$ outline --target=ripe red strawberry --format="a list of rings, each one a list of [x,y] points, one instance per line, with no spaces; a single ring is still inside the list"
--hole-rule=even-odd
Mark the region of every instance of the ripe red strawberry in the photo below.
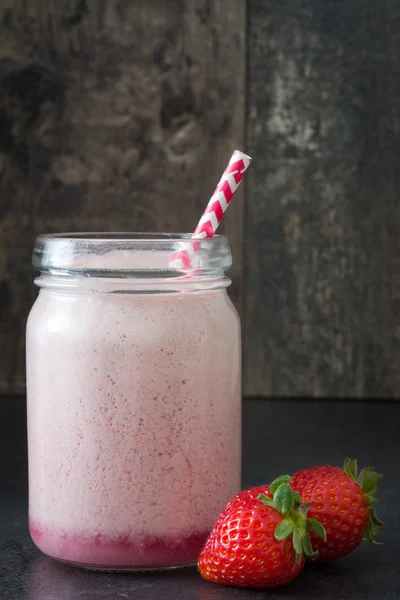
[[[315,549],[319,552],[318,561],[330,561],[343,557],[356,549],[363,538],[376,545],[374,538],[379,532],[378,527],[384,525],[376,516],[373,506],[377,501],[376,496],[377,486],[382,476],[369,467],[361,470],[357,479],[357,461],[346,459],[343,470],[337,467],[325,466],[316,467],[297,472],[292,476],[291,487],[300,494],[304,502],[310,503],[308,515],[320,521],[326,529],[327,537],[326,542],[311,534],[311,541]]]
[[[290,582],[299,574],[304,565],[304,554],[311,557],[316,556],[312,549],[307,528],[324,537],[325,533],[323,528],[317,521],[306,518],[307,507],[301,506],[301,498],[291,488],[287,482],[291,477],[283,476],[269,486],[259,486],[242,492],[235,496],[222,512],[201,553],[198,562],[198,569],[204,578],[215,583],[258,588],[277,588]]]

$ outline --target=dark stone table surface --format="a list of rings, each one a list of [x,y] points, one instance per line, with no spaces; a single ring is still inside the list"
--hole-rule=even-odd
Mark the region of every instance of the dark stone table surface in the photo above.
[[[365,543],[353,554],[329,565],[307,567],[296,581],[289,586],[276,591],[259,591],[219,586],[203,581],[194,568],[167,572],[140,574],[115,574],[91,572],[64,566],[42,555],[30,540],[27,528],[27,475],[25,409],[24,398],[4,398],[0,399],[0,600],[154,600],[256,600],[263,598],[286,600],[306,599],[311,600],[391,600],[400,599],[400,403],[381,401],[377,402],[314,400],[245,400],[243,414],[243,487],[267,482],[279,474],[320,463],[341,464],[346,456],[357,457],[362,466],[371,464],[386,475],[382,481],[378,514],[385,523],[380,547],[372,547]]]

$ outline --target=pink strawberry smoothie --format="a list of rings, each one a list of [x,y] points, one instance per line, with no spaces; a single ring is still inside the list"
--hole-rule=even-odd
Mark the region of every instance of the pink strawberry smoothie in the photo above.
[[[28,320],[27,335],[28,432],[29,454],[29,514],[30,532],[34,542],[44,553],[63,561],[100,568],[155,568],[181,565],[195,561],[207,536],[224,505],[240,488],[240,460],[241,410],[239,325],[237,316],[225,290],[153,294],[89,293],[47,288],[41,290]]]

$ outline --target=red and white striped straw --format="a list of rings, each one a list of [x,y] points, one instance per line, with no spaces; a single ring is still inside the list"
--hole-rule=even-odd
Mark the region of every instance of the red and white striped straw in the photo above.
[[[238,150],[235,150],[213,194],[210,199],[204,212],[192,236],[192,239],[207,238],[213,237],[234,195],[237,190],[244,175],[250,164],[252,159],[247,155]],[[189,247],[174,254],[170,262],[170,267],[183,270],[187,270],[191,268],[196,252],[199,248],[200,244],[190,244],[190,249]]]

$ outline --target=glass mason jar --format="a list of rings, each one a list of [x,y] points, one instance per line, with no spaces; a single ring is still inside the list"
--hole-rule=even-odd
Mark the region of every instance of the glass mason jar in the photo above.
[[[74,234],[39,236],[34,247],[33,264],[41,272],[36,281],[41,290],[29,316],[27,327],[28,442],[29,452],[29,529],[34,543],[46,554],[61,561],[85,567],[124,570],[169,568],[194,563],[221,509],[240,488],[241,424],[240,329],[238,316],[225,290],[231,281],[224,274],[232,262],[227,240],[222,236],[196,242],[196,268],[189,273],[168,267],[173,254],[192,245],[189,235],[113,234]]]

